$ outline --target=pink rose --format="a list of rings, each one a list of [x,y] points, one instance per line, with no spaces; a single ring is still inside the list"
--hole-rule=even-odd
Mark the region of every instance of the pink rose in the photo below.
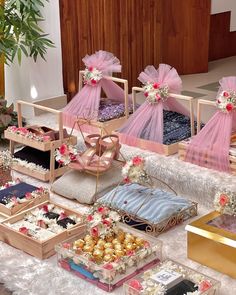
[[[94,218],[93,217],[92,215],[88,215],[87,217],[87,221],[91,222]]]
[[[67,218],[67,214],[63,212],[61,212],[59,217],[58,220],[61,220]]]
[[[63,248],[68,249],[70,249],[70,243],[66,242],[62,244]]]
[[[43,193],[44,189],[43,187],[39,187],[36,191],[40,193]]]
[[[137,279],[134,279],[129,282],[129,286],[134,289],[139,291],[143,289],[142,285],[141,284]]]
[[[98,235],[98,228],[97,227],[93,227],[91,230],[91,234],[93,237],[97,237]]]
[[[149,94],[147,93],[149,92],[145,92],[144,95],[146,97],[148,97]]]
[[[228,97],[229,95],[229,93],[225,91],[224,90],[223,95],[224,97]]]
[[[110,263],[108,263],[104,265],[103,268],[108,270],[112,270],[113,269],[113,265]]]
[[[156,99],[158,102],[161,98],[162,97],[158,94],[156,94]]]
[[[93,67],[91,65],[89,68],[88,66],[88,69],[91,73],[93,71]]]
[[[20,229],[19,227],[19,232],[26,235],[28,234],[28,229],[25,227],[21,227]]]
[[[49,212],[48,207],[47,205],[43,205],[41,209],[46,213],[48,213]]]
[[[130,180],[129,177],[125,177],[124,180],[124,182],[128,184],[129,182],[130,184]]]
[[[49,136],[43,136],[43,141],[50,141],[51,139],[51,137]]]
[[[232,103],[228,103],[226,106],[227,111],[229,111],[229,112],[233,110],[234,107]]]
[[[47,228],[47,226],[43,220],[38,220],[37,222],[37,226],[38,226],[45,229]]]
[[[142,158],[138,156],[137,156],[132,159],[133,165],[137,166],[143,163],[143,158]]]
[[[159,83],[154,83],[153,86],[154,89],[158,89],[160,87]]]
[[[205,280],[206,281],[202,281],[199,286],[199,291],[203,292],[209,289],[209,287],[210,289],[212,285],[209,281]]]
[[[135,255],[135,251],[133,250],[128,250],[126,253],[127,256],[131,256]]]
[[[149,248],[150,247],[150,243],[147,241],[145,241],[144,246],[144,248]]]
[[[61,155],[65,155],[67,152],[68,151],[67,146],[66,144],[62,144],[59,148],[59,151]]]
[[[104,207],[100,207],[97,209],[98,213],[103,214],[105,214],[107,209]]]
[[[28,200],[32,198],[32,196],[30,192],[28,192],[25,194],[25,198]]]
[[[102,223],[106,226],[109,227],[111,225],[111,221],[107,220],[109,219],[104,219],[103,221],[102,219]]]
[[[91,79],[91,83],[94,85],[98,83],[97,82],[95,79]]]
[[[221,194],[220,197],[219,202],[221,206],[225,206],[229,201],[229,197],[227,195],[223,194]]]

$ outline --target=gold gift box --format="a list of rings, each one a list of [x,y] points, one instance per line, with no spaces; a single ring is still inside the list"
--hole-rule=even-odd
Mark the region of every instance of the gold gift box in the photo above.
[[[222,215],[218,212],[214,211],[198,219],[186,226],[187,234],[187,246],[188,258],[210,267],[218,271],[226,274],[236,279],[236,234],[230,231],[208,224],[211,221]]]

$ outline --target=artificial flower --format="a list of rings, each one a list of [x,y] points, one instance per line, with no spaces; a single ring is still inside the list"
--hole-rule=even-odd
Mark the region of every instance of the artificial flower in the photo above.
[[[222,91],[219,95],[216,100],[216,104],[217,106],[222,112],[229,113],[235,109],[236,107],[236,92],[232,90],[227,90],[229,91]]]
[[[221,206],[225,206],[229,201],[229,199],[227,195],[223,194],[222,195],[221,193],[219,202]]]
[[[143,289],[142,285],[141,284],[137,279],[134,279],[129,282],[129,286],[133,288],[134,289],[139,291]]]
[[[96,86],[98,83],[102,78],[102,72],[97,69],[94,67],[89,67],[87,68],[86,68],[83,74],[83,81],[85,85]]]
[[[151,104],[155,104],[159,102],[160,100],[165,101],[168,97],[169,93],[169,89],[167,85],[161,86],[159,85],[161,84],[151,82],[147,82],[143,87],[144,91],[144,94],[146,98],[146,101]]]
[[[202,281],[199,285],[199,291],[204,292],[207,290],[212,287],[212,285],[209,281],[206,280]]]

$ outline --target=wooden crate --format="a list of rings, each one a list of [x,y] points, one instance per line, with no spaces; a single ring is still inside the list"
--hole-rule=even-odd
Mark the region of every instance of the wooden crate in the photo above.
[[[52,203],[56,206],[65,210],[66,214],[73,214],[82,217],[79,213],[63,206],[55,203],[51,201],[47,201],[43,203],[16,215],[5,220],[0,224],[0,240],[10,245],[27,253],[40,259],[45,259],[55,254],[54,248],[56,244],[63,241],[68,238],[81,233],[85,231],[85,224],[81,222],[81,223],[75,225],[69,229],[66,229],[60,233],[51,238],[44,241],[39,241],[23,234],[6,225],[9,223],[12,224],[22,219],[24,215],[32,210],[36,209],[38,207]]]
[[[126,134],[122,133],[115,132],[119,137],[121,143],[126,144],[130,146],[137,147],[146,150],[154,152],[168,156],[174,154],[178,152],[178,142],[168,145],[167,145],[152,141],[134,137]],[[191,133],[192,137],[194,134],[194,122],[193,101],[193,97],[176,94],[170,93],[170,96],[174,98],[179,99],[183,101],[187,101],[189,104],[190,115]],[[144,92],[143,88],[137,87],[133,87],[132,90],[132,95],[133,107],[135,107],[136,103],[136,93],[139,92]]]
[[[8,208],[4,205],[0,203],[0,214],[1,214],[8,217],[14,215],[30,208],[49,200],[49,192],[45,192],[41,194],[40,193],[38,197],[32,199],[20,204],[18,204],[11,208]]]
[[[68,126],[72,128],[74,128],[80,131],[91,134],[94,133],[98,133],[102,135],[110,134],[115,130],[121,127],[129,117],[129,110],[128,106],[129,102],[128,93],[128,81],[124,79],[122,79],[115,77],[107,76],[106,79],[115,82],[123,84],[124,90],[125,115],[122,117],[103,122],[98,121],[91,118],[91,120],[87,120],[79,117],[78,122],[80,124],[76,124],[73,126]],[[82,76],[84,72],[85,71],[79,71],[79,87],[78,91],[81,91],[83,85],[82,84],[83,79]]]
[[[50,151],[50,171],[33,171],[26,167],[24,167],[16,163],[13,164],[12,169],[24,174],[28,175],[43,181],[53,181],[57,177],[61,176],[67,171],[67,167],[60,167],[57,169],[55,169],[55,161],[54,157],[55,149],[59,147],[63,143],[67,143],[73,145],[77,144],[77,137],[72,135],[71,134],[68,138],[64,138],[63,133],[63,125],[62,112],[60,111],[23,101],[17,101],[18,125],[20,127],[22,127],[22,105],[30,106],[36,109],[40,109],[44,111],[52,113],[56,115],[59,128],[59,138],[58,140],[43,142],[35,141],[37,140],[27,138],[19,134],[14,134],[5,129],[5,138],[10,141],[10,150],[13,155],[14,151],[15,143],[19,143],[43,151]]]

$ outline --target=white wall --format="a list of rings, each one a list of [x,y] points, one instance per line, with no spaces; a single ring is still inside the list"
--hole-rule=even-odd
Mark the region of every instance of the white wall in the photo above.
[[[236,0],[211,0],[211,14],[221,13],[222,12],[231,11],[231,16],[230,31],[236,31]]]
[[[47,1],[44,8],[42,11],[45,21],[41,23],[41,26],[45,32],[49,34],[49,38],[55,43],[56,48],[50,48],[45,56],[47,63],[39,57],[36,63],[30,58],[22,58],[22,63],[20,67],[17,60],[16,60],[12,66],[5,66],[5,94],[8,101],[11,102],[21,99],[32,102],[38,100],[43,100],[51,97],[55,97],[63,95],[62,65],[61,48],[60,23],[59,8],[59,0],[50,0],[48,4]]]

